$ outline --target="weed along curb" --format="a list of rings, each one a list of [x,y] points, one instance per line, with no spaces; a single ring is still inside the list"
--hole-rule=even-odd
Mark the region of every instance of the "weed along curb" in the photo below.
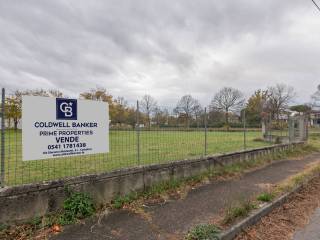
[[[252,160],[261,159],[266,156],[274,156],[292,150],[294,146],[303,146],[305,142],[300,142],[293,144],[283,144],[226,154],[211,156],[199,159],[177,161],[175,162],[130,168],[107,173],[87,175],[43,183],[16,186],[0,189],[0,205],[4,207],[0,210],[0,223],[8,224],[12,223],[21,222],[57,211],[61,208],[62,204],[66,197],[64,189],[67,185],[72,191],[88,193],[91,197],[96,207],[109,203],[118,196],[124,196],[133,192],[139,192],[144,191],[150,187],[165,181],[186,179],[192,177],[197,176],[216,169],[220,166],[227,166],[238,163],[245,162]]]
[[[273,211],[276,208],[282,205],[286,202],[289,197],[296,193],[301,189],[303,188],[303,186],[315,178],[320,176],[319,172],[299,185],[289,192],[281,196],[272,202],[267,204],[259,209],[250,214],[249,216],[222,233],[218,236],[218,239],[223,240],[231,240],[233,239],[245,229],[255,224],[263,217],[267,215]]]

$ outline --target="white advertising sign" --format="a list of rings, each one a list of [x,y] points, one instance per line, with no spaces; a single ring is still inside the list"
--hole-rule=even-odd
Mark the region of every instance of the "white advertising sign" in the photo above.
[[[109,152],[109,112],[107,103],[87,100],[42,97],[34,96],[23,96],[22,101],[22,131],[23,161],[32,160],[74,156],[90,154],[104,153]]]

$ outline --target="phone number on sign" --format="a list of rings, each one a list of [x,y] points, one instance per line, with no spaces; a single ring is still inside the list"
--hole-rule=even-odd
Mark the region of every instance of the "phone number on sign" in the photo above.
[[[64,144],[58,144],[48,145],[48,149],[50,150],[57,149],[65,149],[80,148],[88,146],[85,144],[87,143],[66,143]]]

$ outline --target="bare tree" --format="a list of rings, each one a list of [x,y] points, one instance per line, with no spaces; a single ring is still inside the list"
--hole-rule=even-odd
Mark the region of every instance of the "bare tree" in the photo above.
[[[140,102],[141,109],[146,115],[149,129],[151,126],[151,114],[154,113],[157,108],[157,103],[155,99],[151,96],[146,94],[146,95],[143,96]]]
[[[15,95],[17,99],[21,100],[22,96],[26,95],[31,96],[35,96],[50,97],[54,97],[59,98],[64,97],[64,94],[60,91],[56,89],[51,89],[47,90],[41,89],[35,89],[35,90],[15,91],[14,95]]]
[[[218,109],[216,109],[209,107],[208,118],[208,124],[212,124],[215,125],[219,124],[225,120],[225,116],[224,112]]]
[[[168,121],[169,113],[168,109],[164,108],[162,110],[160,107],[156,107],[154,114],[155,114],[154,117],[156,124],[159,126],[168,124]]]
[[[283,84],[277,84],[277,85],[269,87],[268,88],[268,107],[273,117],[274,117],[279,121],[281,113],[282,113],[287,109],[289,104],[296,95],[296,94],[293,87]]]
[[[199,126],[199,125],[201,121],[200,122],[201,118],[202,116],[203,118],[204,110],[200,104],[199,105],[195,107],[195,109],[194,114],[197,126],[198,128]]]
[[[113,101],[113,96],[109,94],[105,88],[97,87],[96,88],[90,89],[90,90],[86,92],[80,93],[80,99],[95,100],[99,101],[108,102],[109,105],[112,105]]]
[[[198,100],[194,98],[190,95],[185,95],[179,100],[175,109],[174,110],[175,113],[184,115],[187,121],[186,122],[188,128],[190,124],[190,118],[191,120],[193,116],[197,116],[202,108]]]
[[[210,107],[212,109],[216,111],[219,110],[224,112],[225,116],[225,123],[229,125],[229,113],[231,112],[235,112],[241,110],[244,106],[245,99],[244,98],[243,94],[239,90],[229,87],[224,87],[217,93],[216,93],[211,102]]]
[[[50,97],[63,98],[64,96],[64,94],[58,90],[56,89],[50,89],[49,91],[48,89],[48,94]]]

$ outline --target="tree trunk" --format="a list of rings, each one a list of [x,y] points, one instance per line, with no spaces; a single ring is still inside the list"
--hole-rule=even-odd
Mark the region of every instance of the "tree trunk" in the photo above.
[[[227,131],[229,131],[229,118],[228,109],[226,109],[225,118],[225,120]]]
[[[17,131],[18,121],[18,119],[14,119],[14,130]]]
[[[150,130],[151,126],[150,114],[148,112],[147,116],[148,126],[148,130]]]
[[[190,115],[186,114],[186,118],[187,122],[186,121],[187,125],[187,128],[189,128],[189,116]]]
[[[228,109],[225,109],[225,121],[226,125],[229,125],[229,120]]]

